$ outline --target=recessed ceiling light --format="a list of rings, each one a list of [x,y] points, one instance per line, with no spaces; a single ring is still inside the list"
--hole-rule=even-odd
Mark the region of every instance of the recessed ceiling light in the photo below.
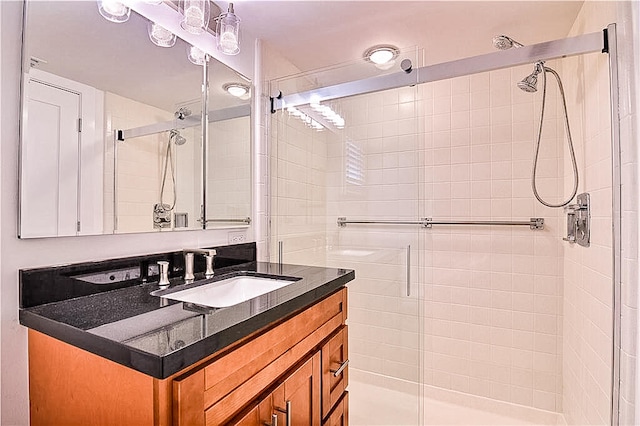
[[[241,98],[242,97],[249,93],[249,86],[246,85],[241,83],[227,83],[223,85],[223,89],[233,96]]]
[[[365,60],[372,63],[377,67],[381,69],[387,69],[391,67],[394,63],[400,52],[399,48],[395,46],[391,45],[376,45],[366,50],[363,54]]]

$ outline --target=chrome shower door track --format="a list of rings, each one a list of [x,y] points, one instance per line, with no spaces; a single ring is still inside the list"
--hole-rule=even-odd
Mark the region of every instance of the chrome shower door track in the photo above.
[[[292,106],[308,105],[312,99],[316,102],[321,102],[341,98],[420,84],[522,65],[564,57],[604,51],[606,47],[605,36],[602,31],[579,36],[530,45],[515,49],[506,50],[413,69],[409,73],[401,71],[396,73],[343,83],[294,94],[284,95],[272,99],[272,112]]]

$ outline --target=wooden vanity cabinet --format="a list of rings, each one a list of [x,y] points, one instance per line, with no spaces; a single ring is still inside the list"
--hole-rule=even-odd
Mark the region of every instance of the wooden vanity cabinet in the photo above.
[[[29,329],[30,407],[32,425],[132,425],[167,426],[272,425],[275,417],[279,426],[287,425],[287,401],[291,420],[288,426],[318,426],[326,424],[346,425],[346,404],[347,367],[334,377],[334,371],[344,363],[347,353],[347,331],[346,326],[347,290],[342,288],[301,312],[249,337],[166,379],[157,379]]]

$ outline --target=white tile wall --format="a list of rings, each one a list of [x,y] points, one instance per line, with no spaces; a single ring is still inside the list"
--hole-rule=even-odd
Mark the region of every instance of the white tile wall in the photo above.
[[[608,424],[610,420],[611,397],[613,306],[613,286],[612,217],[611,213],[612,195],[611,122],[608,59],[606,55],[596,53],[563,60],[563,73],[580,77],[564,79],[581,180],[579,192],[589,192],[592,205],[591,215],[592,221],[591,246],[587,248],[567,244],[563,245],[564,270],[564,283],[563,398],[565,418],[568,424]],[[585,2],[570,34],[577,35],[585,32],[602,30],[609,23],[615,21],[615,4]],[[572,187],[569,164],[565,158],[565,191]]]

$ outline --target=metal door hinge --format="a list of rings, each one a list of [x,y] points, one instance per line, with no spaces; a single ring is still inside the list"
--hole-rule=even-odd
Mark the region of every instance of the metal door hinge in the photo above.
[[[78,118],[78,132],[81,133],[82,131],[82,118]]]
[[[81,230],[81,222],[79,221],[77,221],[77,232],[80,232]]]

